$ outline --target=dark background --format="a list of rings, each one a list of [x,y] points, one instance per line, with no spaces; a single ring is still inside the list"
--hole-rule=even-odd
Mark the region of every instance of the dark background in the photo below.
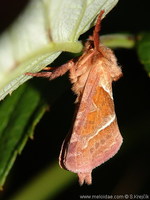
[[[117,82],[113,84],[114,97],[117,117],[120,130],[124,139],[124,142],[119,152],[115,157],[93,171],[93,184],[90,186],[86,186],[80,187],[77,181],[73,182],[66,190],[58,194],[57,198],[52,200],[71,198],[69,199],[80,199],[78,195],[109,194],[150,194],[150,175],[149,171],[150,167],[149,161],[150,149],[150,145],[149,126],[150,128],[149,111],[150,93],[149,80],[148,76],[138,59],[135,49],[130,50],[124,49],[116,49],[115,53],[118,59],[118,63],[122,66],[124,76]],[[22,153],[17,159],[17,160],[7,179],[1,199],[5,199],[16,191],[25,183],[37,174],[39,170],[40,170],[56,159],[58,159],[61,144],[70,127],[74,109],[74,101],[75,97],[71,91],[71,86],[68,80],[68,90],[64,91],[64,94],[53,105],[50,112],[46,113],[41,121],[36,128],[34,141],[29,141]],[[116,7],[111,11],[103,21],[101,34],[104,34],[120,32],[128,32],[136,34],[142,31],[150,31],[150,26],[149,22],[150,18],[150,11],[149,0],[120,0]],[[28,1],[22,0],[15,0],[11,1],[6,0],[2,0],[0,5],[0,31],[5,30],[9,24],[13,22],[17,16],[21,12]],[[45,87],[44,92],[45,97],[49,102],[49,84],[53,84],[45,80],[36,78],[31,81],[38,89],[38,85]],[[85,40],[92,31],[91,29],[90,31],[81,37]],[[61,58],[57,59],[56,63],[59,63],[60,59],[63,59],[68,54],[62,54]],[[59,81],[61,85],[61,78],[55,81]]]

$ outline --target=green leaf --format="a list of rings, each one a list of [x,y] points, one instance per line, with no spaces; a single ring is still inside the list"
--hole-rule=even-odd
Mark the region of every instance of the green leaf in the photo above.
[[[19,16],[15,23],[10,26],[0,37],[0,99],[3,99],[7,94],[12,92],[31,77],[25,76],[25,72],[35,72],[39,71],[52,62],[59,56],[62,51],[67,51],[76,53],[82,51],[82,45],[78,40],[79,36],[89,29],[92,25],[98,13],[103,9],[105,10],[105,15],[115,6],[118,0],[69,0],[30,0],[30,1],[23,13]]]
[[[25,84],[17,90],[12,96],[8,96],[4,102],[1,102],[0,107],[0,153],[0,188],[3,185],[7,175],[13,164],[15,160],[18,153],[21,153],[22,150],[27,141],[28,137],[33,137],[33,132],[36,125],[39,121],[43,115],[47,108],[47,106],[43,101],[41,97],[39,92],[28,84]]]
[[[147,71],[150,77],[150,32],[146,32],[138,35],[137,51],[139,58],[141,62],[144,66],[146,71]]]

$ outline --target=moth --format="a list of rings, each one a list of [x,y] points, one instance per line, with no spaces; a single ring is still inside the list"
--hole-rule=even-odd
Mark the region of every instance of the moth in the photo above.
[[[59,163],[61,167],[78,174],[80,186],[84,183],[88,184],[92,184],[92,170],[106,161],[116,154],[122,143],[122,137],[119,130],[115,113],[112,89],[112,82],[118,80],[122,75],[121,68],[117,64],[116,58],[112,50],[100,43],[99,34],[101,26],[101,21],[104,10],[102,10],[99,15],[94,29],[93,34],[85,44],[85,47],[82,55],[69,61],[63,65],[49,72],[48,71],[36,73],[25,73],[28,75],[39,77],[45,77],[51,80],[61,76],[69,70],[69,75],[71,83],[73,84],[72,89],[77,96],[76,101],[76,109],[72,127],[62,146],[59,158]]]

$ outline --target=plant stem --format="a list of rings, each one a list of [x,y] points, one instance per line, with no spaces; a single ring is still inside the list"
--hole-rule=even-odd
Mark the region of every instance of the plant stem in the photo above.
[[[43,200],[48,198],[53,199],[51,198],[58,194],[59,194],[61,190],[62,190],[70,184],[75,178],[75,174],[69,172],[60,168],[56,162],[52,165],[54,166],[49,167],[42,172],[38,175],[34,179],[30,181],[11,198],[8,200]]]
[[[116,33],[114,34],[110,34],[101,36],[101,40],[103,44],[111,48],[133,48],[135,44],[135,39],[133,35],[125,33],[119,34],[120,33]]]

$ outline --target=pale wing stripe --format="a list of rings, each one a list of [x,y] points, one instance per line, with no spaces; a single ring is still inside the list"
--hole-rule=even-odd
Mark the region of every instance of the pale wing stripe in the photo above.
[[[93,134],[88,138],[86,143],[83,148],[84,149],[87,147],[90,140],[97,135],[98,135],[99,132],[104,129],[108,126],[115,120],[116,116],[115,114],[113,115],[112,115],[111,119],[105,124],[96,131],[95,134]]]
[[[113,99],[113,95],[111,90],[107,87],[106,88],[106,84],[102,83],[101,84],[102,88],[110,95],[111,99]]]

